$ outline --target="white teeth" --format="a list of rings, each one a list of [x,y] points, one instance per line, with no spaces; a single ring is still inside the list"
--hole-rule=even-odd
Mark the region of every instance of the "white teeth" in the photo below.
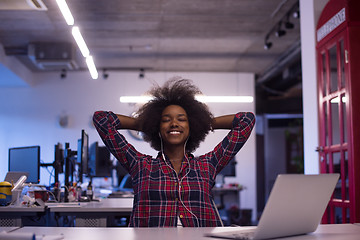
[[[171,131],[170,134],[180,134],[180,132],[176,131]]]

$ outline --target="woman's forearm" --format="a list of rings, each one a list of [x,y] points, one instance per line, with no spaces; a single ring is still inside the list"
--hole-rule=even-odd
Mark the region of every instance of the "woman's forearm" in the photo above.
[[[212,124],[212,128],[213,130],[218,129],[231,129],[232,127],[232,123],[235,115],[234,114],[232,115],[228,115],[220,116],[213,118]]]
[[[119,119],[121,123],[121,125],[120,129],[127,129],[132,130],[141,131],[140,127],[136,118],[131,117],[119,114],[116,114]]]

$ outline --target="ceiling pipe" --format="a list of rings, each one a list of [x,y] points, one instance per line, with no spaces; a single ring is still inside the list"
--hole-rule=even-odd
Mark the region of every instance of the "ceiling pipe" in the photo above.
[[[263,83],[269,80],[274,76],[284,69],[287,65],[290,62],[301,54],[301,44],[299,39],[297,42],[296,42],[274,62],[272,66],[269,68],[261,75],[256,79],[256,85],[262,84]]]

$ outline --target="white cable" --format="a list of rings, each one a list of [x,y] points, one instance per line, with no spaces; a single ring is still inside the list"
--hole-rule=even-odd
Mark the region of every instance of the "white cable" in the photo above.
[[[56,198],[53,192],[52,192],[48,190],[45,190],[52,195],[54,199],[54,201],[58,203],[59,202]]]
[[[170,168],[175,172],[178,183],[178,191],[179,199],[184,208],[193,216],[194,216],[197,222],[197,227],[200,227],[199,221],[196,215],[191,211],[187,208],[182,200],[181,195],[181,186],[182,180],[186,177],[190,170],[186,172],[186,174],[179,180],[178,175],[174,168],[168,164],[165,158],[164,152],[163,149],[163,144],[160,132],[159,135],[161,142],[161,151],[163,159],[166,165]],[[190,165],[189,161],[186,155],[185,150],[186,144],[188,140],[188,137],[184,145],[184,155],[188,163],[188,165]]]
[[[214,199],[212,199],[213,204],[218,217],[220,221],[222,227],[224,227],[224,225],[219,213],[219,212],[216,206]]]

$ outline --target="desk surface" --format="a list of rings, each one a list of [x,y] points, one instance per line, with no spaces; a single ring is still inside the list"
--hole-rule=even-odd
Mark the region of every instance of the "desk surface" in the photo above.
[[[15,206],[12,205],[8,206],[0,207],[0,215],[13,212],[14,213],[38,213],[45,212],[47,206],[51,212],[131,212],[133,205],[133,198],[112,198],[110,199],[103,199],[98,202],[84,202],[76,203],[78,202],[70,203],[46,203],[46,207],[37,207]]]
[[[118,238],[130,240],[141,239],[161,239],[182,240],[217,239],[206,237],[203,235],[212,231],[221,231],[234,230],[230,227],[204,228],[124,228],[98,228],[74,227],[70,228],[60,227],[23,227],[13,232],[17,233],[34,233],[38,236],[63,236],[63,240],[78,239],[94,240],[113,239]],[[320,225],[315,233],[287,238],[280,238],[283,240],[311,240],[315,239],[338,240],[358,240],[360,235],[360,226],[352,224],[339,224],[337,225]]]
[[[45,212],[45,207],[39,207],[41,206],[34,207],[18,206],[8,205],[10,206],[6,206],[0,207],[0,215],[1,213],[18,212],[29,212],[33,213],[40,212]]]
[[[10,232],[18,229],[21,227],[6,227],[0,226],[0,232]]]
[[[110,199],[102,199],[98,202],[91,202],[69,203],[60,203],[46,204],[50,211],[51,212],[104,212],[131,212],[133,205],[133,198],[112,198]]]

